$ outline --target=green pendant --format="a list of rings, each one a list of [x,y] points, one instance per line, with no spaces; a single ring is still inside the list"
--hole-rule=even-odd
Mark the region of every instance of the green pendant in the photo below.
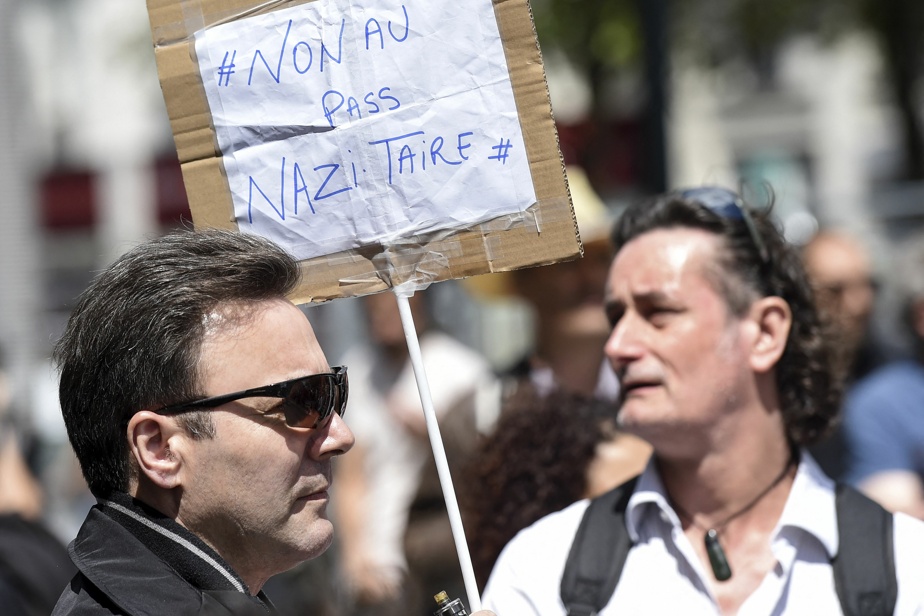
[[[732,574],[728,561],[719,541],[716,529],[711,529],[706,532],[704,540],[706,549],[714,576],[717,581],[725,581],[731,578]]]

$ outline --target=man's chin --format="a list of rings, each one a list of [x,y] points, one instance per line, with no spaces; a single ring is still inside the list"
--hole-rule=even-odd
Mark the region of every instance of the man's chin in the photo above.
[[[333,526],[330,521],[326,519],[317,519],[310,523],[309,528],[305,529],[302,538],[299,542],[299,555],[302,561],[315,558],[319,556],[329,549],[333,542],[334,532]]]
[[[334,532],[333,525],[326,519],[322,520],[319,520],[316,526],[322,522],[327,523],[326,528],[328,532],[321,537],[319,537],[320,541],[312,549],[312,555],[308,558],[315,558],[330,548],[333,542]]]

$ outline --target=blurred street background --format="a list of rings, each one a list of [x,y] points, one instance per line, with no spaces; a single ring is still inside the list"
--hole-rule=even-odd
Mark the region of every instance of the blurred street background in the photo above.
[[[908,0],[536,0],[532,4],[565,162],[583,167],[592,185],[614,217],[629,202],[668,188],[709,182],[737,188],[743,180],[755,205],[768,201],[764,181],[774,189],[777,216],[791,242],[804,243],[819,227],[840,226],[860,235],[869,243],[883,286],[881,325],[890,332],[888,277],[894,244],[924,224],[924,1]],[[97,271],[139,240],[192,221],[155,68],[147,13],[142,0],[0,0],[0,340],[12,396],[6,420],[24,437],[30,466],[46,488],[45,519],[63,541],[70,541],[90,502],[81,498],[81,478],[71,465],[48,356],[75,299]],[[525,352],[532,330],[529,311],[519,299],[477,300],[462,285],[451,281],[434,287],[433,310],[439,324],[501,368]],[[364,335],[362,314],[355,300],[341,300],[307,310],[330,357],[337,357]]]

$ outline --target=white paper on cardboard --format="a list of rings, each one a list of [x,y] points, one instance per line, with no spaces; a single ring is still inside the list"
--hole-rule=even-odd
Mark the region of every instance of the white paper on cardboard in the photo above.
[[[235,217],[241,231],[260,234],[281,244],[298,259],[308,259],[372,244],[390,244],[419,235],[465,229],[482,222],[522,211],[537,202],[503,48],[491,0],[469,0],[449,3],[420,0],[319,0],[298,6],[206,28],[195,34],[196,54],[232,196]]]

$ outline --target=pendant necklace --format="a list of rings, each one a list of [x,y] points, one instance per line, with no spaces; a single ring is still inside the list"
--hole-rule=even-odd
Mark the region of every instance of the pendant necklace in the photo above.
[[[693,517],[672,500],[671,503],[676,511],[693,525],[705,532],[704,541],[705,547],[714,576],[717,581],[726,581],[731,578],[732,572],[728,560],[719,540],[719,534],[731,521],[750,510],[765,496],[783,480],[796,460],[794,458],[790,458],[780,475],[766,488],[741,509],[729,516],[719,523],[708,528],[697,523]]]

